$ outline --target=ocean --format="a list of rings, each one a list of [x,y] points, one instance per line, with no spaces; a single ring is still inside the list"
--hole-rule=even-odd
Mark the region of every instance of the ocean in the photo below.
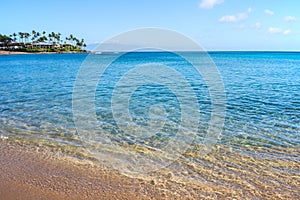
[[[145,162],[154,162],[156,167],[162,168],[170,165],[170,161],[178,164],[172,168],[175,172],[184,163],[193,162],[193,169],[187,170],[197,172],[191,176],[184,173],[180,175],[219,184],[239,185],[230,179],[221,178],[216,171],[210,173],[217,176],[205,177],[202,170],[207,169],[231,173],[243,180],[243,170],[248,177],[252,176],[263,182],[271,181],[273,185],[281,184],[284,190],[300,190],[294,187],[299,180],[300,144],[300,53],[286,52],[210,52],[209,55],[218,70],[224,88],[225,106],[224,125],[221,133],[217,136],[211,152],[198,155],[197,151],[201,152],[210,122],[211,114],[213,110],[211,91],[205,81],[192,65],[175,54],[166,52],[134,52],[123,55],[109,66],[97,80],[92,101],[94,104],[97,129],[89,126],[89,130],[80,131],[74,121],[74,87],[78,78],[78,73],[87,57],[95,66],[116,55],[108,54],[92,55],[80,54],[18,55],[0,56],[0,135],[6,138],[30,141],[34,139],[59,145],[91,148],[101,160],[106,156],[116,156],[117,160],[109,164],[115,165],[123,161],[129,170],[133,163],[141,165],[137,160]],[[137,66],[148,67],[149,78],[156,76],[155,70],[160,66],[168,66],[176,71],[187,80],[188,89],[182,86],[183,82],[177,81],[177,91],[173,91],[168,82],[158,82],[162,80],[169,80],[167,76],[153,82],[137,78],[129,72]],[[188,145],[185,149],[173,150],[180,155],[175,158],[182,163],[166,156],[168,161],[165,165],[162,156],[159,161],[153,158],[156,154],[146,154],[151,151],[162,153],[183,143]],[[182,143],[178,143],[172,140],[181,128],[180,120],[185,120],[184,132],[194,132],[187,136],[187,140],[181,135]],[[116,86],[133,89],[124,97],[130,97],[124,106],[122,97],[118,99],[123,91],[116,91]],[[281,182],[288,177],[294,177],[295,184],[285,185]],[[118,116],[125,109],[126,117]],[[133,76],[138,82],[131,82]],[[200,110],[194,113],[194,107]],[[145,169],[139,168],[135,173]],[[123,83],[117,83],[124,78]],[[196,101],[196,104],[186,103]],[[144,80],[146,84],[139,84]],[[188,98],[195,94],[195,98]],[[183,116],[183,109],[187,110]],[[194,57],[190,51],[189,56]],[[131,154],[133,150],[137,154]],[[268,175],[270,171],[274,175]]]

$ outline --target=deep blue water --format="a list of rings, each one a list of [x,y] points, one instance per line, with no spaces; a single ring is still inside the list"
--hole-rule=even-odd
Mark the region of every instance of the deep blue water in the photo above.
[[[226,96],[226,119],[221,139],[217,142],[232,146],[241,146],[245,145],[271,147],[299,147],[300,141],[300,53],[260,52],[213,52],[209,54],[217,66],[224,84]],[[30,137],[38,137],[56,140],[60,142],[74,142],[74,135],[77,134],[73,120],[72,105],[72,94],[78,70],[87,56],[83,54],[54,54],[52,55],[18,55],[0,56],[0,135]],[[165,64],[172,67],[185,77],[188,81],[196,95],[200,110],[199,116],[200,120],[198,133],[200,141],[205,135],[211,111],[210,95],[204,81],[196,73],[190,64],[171,53],[149,53],[131,53],[124,56],[107,68],[98,84],[95,96],[95,103],[97,119],[104,132],[114,140],[124,140],[142,143],[145,138],[139,139],[133,134],[122,133],[118,127],[111,111],[111,100],[114,88],[117,83],[126,73],[137,65],[145,63],[156,63]],[[148,145],[158,148],[153,141],[159,138],[172,137],[178,128],[181,111],[177,94],[167,87],[157,84],[146,84],[138,87],[132,94],[129,104],[129,111],[134,123],[147,126],[147,122],[150,118],[149,109],[154,105],[163,106],[164,112],[168,113],[162,132],[147,141]],[[92,55],[92,60],[96,63],[100,63],[112,55]],[[153,107],[155,114],[155,109],[161,110],[157,107]]]

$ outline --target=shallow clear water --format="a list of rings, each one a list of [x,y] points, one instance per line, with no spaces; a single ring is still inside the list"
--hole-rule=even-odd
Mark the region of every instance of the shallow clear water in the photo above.
[[[219,71],[224,83],[226,95],[226,119],[222,137],[218,142],[227,146],[235,147],[246,146],[261,146],[269,148],[285,147],[294,148],[299,148],[300,140],[300,53],[242,52],[215,52],[210,54]],[[72,116],[72,92],[77,73],[87,54],[55,54],[53,55],[18,55],[0,56],[0,135],[44,138],[51,139],[64,143],[79,145],[80,141],[76,137],[76,131]],[[200,109],[200,122],[198,134],[200,143],[205,135],[211,111],[211,105],[207,87],[201,78],[195,74],[194,69],[185,61],[170,53],[147,53],[131,53],[124,56],[119,61],[114,63],[106,70],[98,84],[95,100],[97,119],[103,130],[112,139],[117,142],[124,141],[130,143],[134,142],[143,143],[143,139],[138,141],[133,134],[121,134],[112,115],[111,108],[111,99],[114,86],[123,75],[137,64],[149,63],[159,63],[171,66],[186,77],[197,96]],[[169,135],[157,134],[157,137],[172,136],[172,132],[176,132],[180,114],[180,109],[176,95],[166,87],[153,84],[149,84],[138,88],[131,97],[129,109],[135,123],[140,124],[146,124],[149,119],[149,109],[152,105],[161,104],[169,114],[164,128]],[[92,55],[92,58],[96,63],[106,59],[112,55]],[[151,145],[151,141],[160,138],[153,138],[147,143]]]
[[[56,153],[61,151],[83,158],[91,158],[82,146],[98,150],[102,155],[96,155],[99,160],[104,156],[104,163],[130,175],[138,173],[137,177],[156,180],[159,184],[168,185],[171,180],[181,184],[177,189],[190,191],[203,198],[212,190],[216,194],[238,199],[300,199],[300,164],[300,53],[240,52],[218,52],[210,53],[222,77],[226,94],[226,117],[222,135],[212,152],[202,154],[203,142],[208,127],[212,109],[211,98],[207,87],[203,80],[186,61],[171,53],[149,53],[130,53],[123,56],[107,68],[97,85],[94,99],[97,129],[92,127],[86,135],[77,131],[73,120],[72,95],[77,74],[87,55],[81,54],[25,55],[0,56],[0,139],[8,138],[46,145],[50,142]],[[112,99],[116,85],[128,71],[143,63],[153,63],[167,65],[175,69],[187,79],[196,97],[200,111],[197,120],[191,116],[185,116],[187,125],[184,130],[189,133],[191,127],[197,124],[197,133],[192,135],[195,139],[191,149],[181,151],[182,155],[173,159],[172,155],[160,153],[182,148],[179,144],[187,142],[184,137],[168,145],[178,132],[183,108],[187,109],[189,113],[193,113],[194,105],[180,106],[180,97],[191,100],[191,92],[184,87],[177,87],[180,95],[162,84],[145,84],[135,89],[128,103],[128,110],[134,123],[145,128],[146,132],[132,127],[125,131],[117,125],[116,118],[120,114],[112,115]],[[110,59],[112,55],[90,55],[91,63],[100,64]],[[118,102],[118,97],[114,109],[124,111],[120,107],[124,101]],[[170,77],[165,74],[158,74],[163,76],[167,84]],[[118,122],[126,126],[128,122],[126,118]],[[91,110],[82,110],[83,116]],[[88,80],[82,84],[90,85]],[[88,120],[82,124],[90,125]],[[190,58],[195,55],[189,52]],[[95,74],[88,74],[93,78]],[[181,82],[174,84],[181,86]],[[147,161],[151,169],[147,168]],[[141,78],[136,76],[136,81]]]

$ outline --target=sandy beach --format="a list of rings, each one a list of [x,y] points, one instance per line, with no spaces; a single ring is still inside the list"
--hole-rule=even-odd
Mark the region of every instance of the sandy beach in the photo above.
[[[0,199],[146,199],[300,199],[300,189],[299,102],[290,103],[290,98],[298,95],[299,87],[293,83],[299,80],[299,66],[295,65],[289,79],[293,85],[287,85],[285,79],[280,80],[278,88],[272,88],[268,78],[260,84],[270,85],[260,92],[252,80],[259,80],[256,69],[265,68],[264,73],[269,73],[269,65],[260,66],[261,59],[268,63],[272,63],[272,67],[278,74],[269,75],[271,79],[278,81],[278,77],[286,76],[286,71],[292,70],[289,61],[300,55],[285,53],[289,59],[283,59],[281,53],[220,53],[214,54],[226,66],[233,64],[240,67],[223,69],[228,70],[224,77],[229,82],[235,80],[228,90],[229,94],[227,115],[229,121],[225,124],[222,136],[217,144],[209,146],[212,151],[206,152],[202,137],[206,132],[206,117],[210,117],[210,107],[203,106],[204,114],[195,142],[189,144],[188,149],[180,149],[180,154],[174,158],[171,153],[166,153],[166,146],[177,149],[181,143],[173,143],[173,134],[166,138],[158,134],[137,140],[139,129],[129,130],[127,134],[113,123],[114,119],[110,112],[112,108],[110,94],[114,88],[115,83],[105,84],[97,90],[96,96],[101,97],[94,106],[99,106],[101,129],[82,132],[78,132],[74,124],[74,110],[72,106],[72,94],[74,87],[74,79],[82,63],[86,56],[82,54],[13,56],[1,56],[1,68],[0,129]],[[150,94],[147,87],[140,91],[141,95],[133,96],[134,103],[131,108],[134,112],[141,113],[143,123],[148,121],[148,111],[157,103],[170,101],[166,108],[173,110],[178,108],[178,112],[170,113],[180,121],[180,104],[173,105],[177,98],[168,99],[174,93],[166,91],[166,95],[161,96],[162,88],[151,88]],[[179,68],[184,67],[185,63],[178,62],[176,57],[163,53],[140,53],[136,52],[125,59],[125,67],[131,67],[132,63],[137,63],[141,60],[163,61],[167,58],[178,64]],[[167,121],[166,134],[177,133],[177,121]],[[107,81],[114,80],[120,71],[118,67],[109,74]],[[95,63],[102,63],[104,56],[93,56]],[[151,134],[156,133],[156,125],[152,131],[148,126]],[[153,97],[159,101],[147,101]],[[84,119],[85,123],[90,123],[89,119]],[[94,151],[97,155],[93,155],[88,151]],[[261,67],[251,68],[253,64]],[[153,165],[147,164],[147,158]],[[184,87],[181,92],[186,95]],[[277,98],[272,98],[275,93]],[[240,74],[237,80],[236,74]]]
[[[7,140],[0,140],[0,195],[2,199],[79,199],[204,199],[250,199],[254,198],[270,199],[274,198],[279,199],[296,199],[299,194],[299,176],[290,177],[290,179],[283,176],[280,180],[272,179],[276,176],[276,172],[264,181],[258,180],[258,177],[263,177],[270,172],[262,171],[259,166],[256,171],[251,171],[243,169],[235,175],[220,171],[216,173],[211,169],[205,169],[205,167],[198,166],[199,174],[207,180],[212,179],[217,182],[201,181],[184,181],[168,171],[163,171],[151,175],[136,177],[131,177],[123,175],[116,171],[108,168],[100,163],[94,161],[75,158],[50,149],[41,145],[35,146]],[[243,164],[247,166],[250,162],[244,159]],[[194,176],[191,170],[184,173]],[[233,182],[237,183],[235,187],[229,185]],[[292,168],[298,169],[299,165]],[[193,166],[194,171],[197,166]],[[270,185],[269,180],[273,180]]]
[[[185,191],[186,184],[179,183],[174,180],[172,181],[170,176],[160,177],[160,180],[146,180],[142,178],[132,178],[121,174],[100,164],[85,160],[78,159],[53,151],[42,146],[36,146],[5,140],[0,140],[0,195],[2,199],[10,200],[17,199],[27,200],[38,199],[133,199],[196,199],[199,194],[195,193],[192,195]]]
[[[142,181],[130,179],[104,167],[95,167],[92,163],[63,157],[57,157],[41,147],[36,147],[28,146],[18,143],[5,142],[1,141],[0,150],[1,154],[0,159],[0,193],[1,199],[91,199],[148,199],[156,197],[159,195],[150,184]]]
[[[41,52],[33,53],[29,52],[15,51],[6,51],[0,50],[0,55],[13,55],[28,54],[55,54],[58,52]]]
[[[300,200],[300,11],[300,1],[246,1],[214,0],[180,1],[137,1],[133,3],[108,1],[52,1],[1,1],[0,60],[0,200]]]
[[[26,54],[24,55],[29,54],[66,54],[81,53],[86,53],[84,52],[37,52],[33,53],[29,52],[15,51],[6,51],[0,50],[0,55],[21,55]]]
[[[24,54],[32,54],[27,52],[12,51],[6,51],[0,50],[0,55],[9,55]]]

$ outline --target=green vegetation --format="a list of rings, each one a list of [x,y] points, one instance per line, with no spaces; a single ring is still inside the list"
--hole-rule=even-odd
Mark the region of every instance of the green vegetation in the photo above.
[[[31,52],[35,53],[42,52],[87,52],[83,49],[86,45],[83,39],[78,39],[71,34],[63,40],[60,33],[50,32],[52,33],[47,34],[46,31],[41,32],[41,33],[34,30],[33,29],[31,33],[23,32],[14,33],[8,36],[0,34],[0,50],[13,51]]]

